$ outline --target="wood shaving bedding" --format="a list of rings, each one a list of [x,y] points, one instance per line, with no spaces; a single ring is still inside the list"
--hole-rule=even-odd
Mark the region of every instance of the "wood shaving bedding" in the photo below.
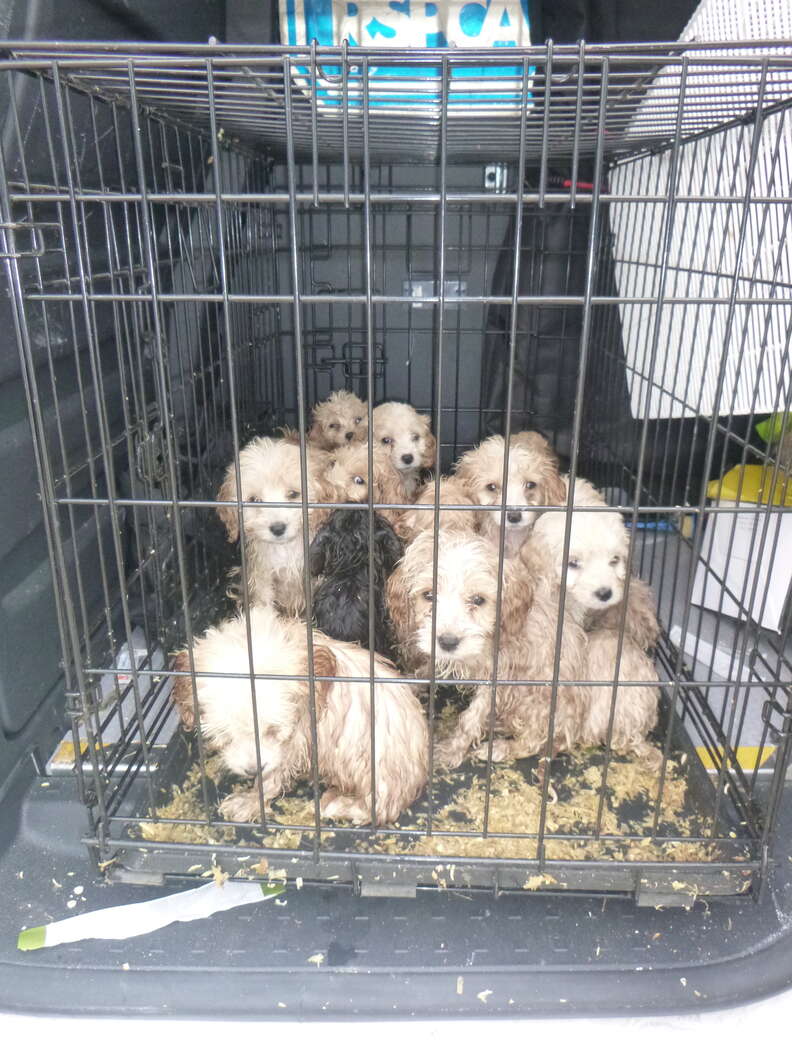
[[[602,765],[591,765],[596,753],[582,751],[568,758],[567,774],[553,777],[558,801],[548,801],[545,819],[546,833],[566,836],[545,843],[545,853],[551,858],[581,861],[601,858],[628,861],[708,861],[718,858],[715,848],[703,840],[688,844],[672,837],[705,836],[706,822],[690,808],[685,771],[675,762],[668,763],[657,827],[666,839],[659,843],[650,838],[660,780],[636,762],[612,757],[600,819],[601,840],[575,839],[596,832],[603,773]],[[397,855],[403,853],[430,857],[531,858],[537,855],[537,840],[516,835],[538,831],[541,807],[541,788],[514,765],[495,765],[492,772],[487,838],[471,834],[483,828],[486,785],[486,765],[477,763],[460,771],[435,776],[436,798],[445,802],[435,809],[433,827],[460,835],[437,836],[387,835],[354,839],[355,828],[343,848]],[[238,840],[233,826],[224,824],[200,825],[152,821],[140,824],[140,835],[146,840],[229,844],[253,842],[272,849],[297,849],[313,842],[313,834],[295,830],[254,830]],[[200,765],[195,763],[167,802],[157,811],[159,818],[192,818],[204,816]],[[268,817],[281,825],[313,826],[316,817],[311,789],[304,786],[272,803]],[[392,827],[412,829],[425,826],[425,806],[421,803]],[[207,758],[207,777],[216,784],[221,776],[217,756]],[[450,706],[438,711],[438,723],[451,723],[456,709]],[[338,849],[336,834],[322,833],[323,844]],[[629,843],[607,838],[618,834],[642,837]]]

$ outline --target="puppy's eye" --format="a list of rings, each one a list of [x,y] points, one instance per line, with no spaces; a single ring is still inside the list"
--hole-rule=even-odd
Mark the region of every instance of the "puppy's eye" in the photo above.
[[[486,485],[486,490],[491,492],[495,492],[499,490],[498,484],[491,482]]]
[[[413,434],[411,438],[412,442],[416,443],[418,442],[420,438],[418,434]]]
[[[391,438],[387,436],[381,438],[381,443],[385,445],[391,445],[393,442],[392,438]]]
[[[423,599],[428,602],[432,602],[434,598],[434,594],[430,591],[424,591],[422,595]]]
[[[480,606],[486,603],[486,598],[478,594],[474,595],[470,598],[470,603],[475,606]]]
[[[536,482],[532,481],[525,481],[525,491],[529,491],[536,488]]]
[[[354,423],[355,425],[359,425],[362,421],[362,417],[357,417],[355,418],[354,419]]]
[[[580,569],[580,561],[576,559],[570,559],[568,562],[568,568],[573,569]]]
[[[363,477],[359,476],[355,476],[353,480],[353,483],[357,485],[363,485],[365,484],[365,480]]]
[[[620,563],[620,559],[618,556],[614,556],[609,562],[610,566],[616,566]]]
[[[296,500],[299,496],[299,492],[295,490],[291,490],[287,492],[286,498],[290,501]]]
[[[330,429],[338,430],[340,428],[340,424],[338,423],[331,423],[329,426]]]

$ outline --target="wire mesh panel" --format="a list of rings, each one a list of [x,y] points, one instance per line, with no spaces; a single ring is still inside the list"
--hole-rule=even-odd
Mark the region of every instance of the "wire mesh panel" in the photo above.
[[[52,776],[75,773],[91,816],[90,846],[122,876],[202,873],[215,867],[246,878],[279,873],[407,894],[418,885],[621,890],[661,903],[748,891],[766,867],[789,754],[791,491],[789,480],[789,115],[792,54],[783,46],[515,48],[512,68],[479,53],[203,48],[18,45],[4,52],[12,133],[2,145],[2,232],[40,482],[56,591],[71,728],[47,764]],[[335,615],[364,621],[346,643],[321,631],[330,575],[323,561],[341,538],[363,575]],[[341,389],[361,400],[345,440],[368,439],[347,485],[338,484],[345,446],[328,443],[310,409]],[[393,401],[412,405],[409,462],[388,430]],[[640,735],[626,735],[627,699],[654,716]],[[466,65],[493,69],[471,104]],[[267,452],[266,472],[249,487],[249,452]],[[615,585],[586,580],[589,550]],[[261,573],[261,531],[282,561]],[[392,663],[358,645],[382,632]],[[541,468],[528,473],[522,459],[542,447]],[[385,73],[392,64],[412,72],[407,86]],[[581,600],[587,582],[602,611]]]

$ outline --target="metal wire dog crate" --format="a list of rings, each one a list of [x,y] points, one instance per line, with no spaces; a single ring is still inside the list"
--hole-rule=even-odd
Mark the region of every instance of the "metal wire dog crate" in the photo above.
[[[0,66],[13,121],[0,164],[3,250],[12,293],[39,479],[24,486],[41,492],[55,586],[71,736],[50,759],[50,774],[75,773],[90,816],[89,846],[118,879],[191,875],[217,865],[239,876],[284,869],[291,875],[389,892],[426,885],[630,891],[649,901],[688,901],[698,893],[736,894],[754,887],[767,868],[789,749],[789,606],[769,625],[762,603],[790,568],[785,472],[754,428],[773,413],[785,434],[792,395],[789,364],[792,50],[778,46],[547,46],[518,51],[508,61],[480,52],[24,44],[7,46]],[[214,502],[221,473],[245,439],[287,425],[305,427],[309,406],[335,388],[351,388],[371,402],[401,398],[432,415],[441,470],[488,432],[541,427],[575,473],[591,478],[628,521],[634,569],[654,584],[665,632],[656,659],[662,685],[664,771],[653,791],[626,796],[627,828],[609,832],[603,820],[611,751],[590,758],[604,776],[593,788],[596,821],[588,827],[553,825],[546,788],[537,827],[496,832],[488,823],[493,765],[483,764],[484,823],[469,832],[482,841],[525,840],[525,854],[411,853],[408,836],[444,835],[437,776],[411,820],[386,833],[353,830],[272,815],[228,834],[217,815],[217,789],[203,747],[178,732],[171,705],[170,654],[228,610],[224,578],[235,557],[223,539]],[[763,466],[764,490],[751,507],[707,502],[707,484],[733,467]],[[684,769],[691,823],[683,832],[663,821],[662,802],[671,759]],[[197,795],[192,813],[161,809],[191,766]],[[37,97],[31,126],[19,122],[21,92]],[[576,861],[557,855],[560,839],[585,848]],[[426,688],[433,713],[446,686],[433,677]],[[732,568],[741,544],[749,557],[736,583]],[[376,842],[382,835],[407,840],[397,851]],[[471,89],[468,67],[492,71]]]

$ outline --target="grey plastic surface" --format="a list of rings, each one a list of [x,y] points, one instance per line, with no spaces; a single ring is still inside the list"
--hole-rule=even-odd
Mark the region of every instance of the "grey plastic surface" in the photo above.
[[[27,778],[0,818],[6,849],[0,856],[0,880],[7,908],[0,918],[0,1008],[7,1011],[164,1016],[304,1017],[387,1016],[495,1016],[593,1014],[645,1014],[696,1011],[767,996],[792,984],[792,868],[783,852],[774,876],[756,904],[750,899],[698,902],[691,910],[639,908],[630,899],[536,894],[504,895],[418,891],[415,899],[358,898],[345,888],[289,885],[283,906],[267,902],[122,942],[91,941],[28,953],[15,951],[17,931],[77,912],[156,897],[169,889],[103,883],[77,843],[83,828],[83,810],[69,794],[70,782]],[[788,821],[780,834],[781,848],[791,846]]]

